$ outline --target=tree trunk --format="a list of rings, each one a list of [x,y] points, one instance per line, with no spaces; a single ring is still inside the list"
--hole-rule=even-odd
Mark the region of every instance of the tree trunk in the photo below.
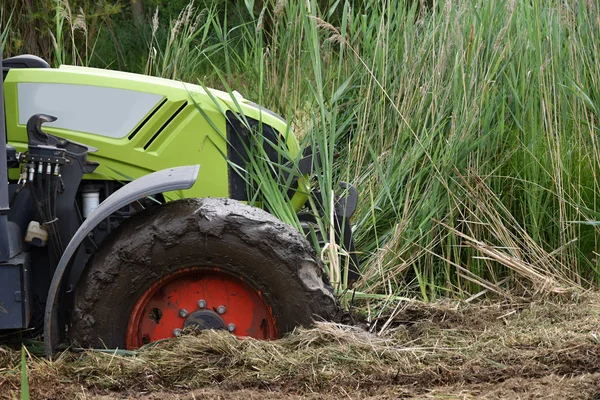
[[[144,19],[144,5],[143,0],[130,0],[130,2],[132,13],[133,18],[135,25],[139,26],[143,23]]]
[[[40,53],[39,39],[35,30],[35,26],[33,21],[26,21],[23,27],[23,53],[28,53],[40,56],[45,56]],[[25,9],[25,14],[28,16],[33,16],[34,12],[34,7],[33,0],[25,0],[23,4]]]

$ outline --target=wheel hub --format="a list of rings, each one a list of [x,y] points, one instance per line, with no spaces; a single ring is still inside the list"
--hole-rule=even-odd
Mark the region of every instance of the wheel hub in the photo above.
[[[141,295],[132,310],[127,328],[126,345],[129,350],[157,340],[179,336],[183,328],[194,326],[201,330],[208,329],[225,329],[238,336],[248,336],[260,339],[275,339],[280,336],[272,309],[265,302],[260,291],[256,290],[240,277],[234,276],[217,268],[199,269],[184,269],[168,275],[156,282]]]
[[[200,330],[204,330],[209,329],[219,330],[226,329],[226,325],[224,320],[217,312],[210,310],[199,310],[190,314],[185,320],[183,324],[183,328],[195,327]]]

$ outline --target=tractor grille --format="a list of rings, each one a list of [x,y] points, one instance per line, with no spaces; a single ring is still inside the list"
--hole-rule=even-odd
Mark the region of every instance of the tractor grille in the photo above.
[[[280,165],[286,164],[289,160],[281,160],[277,150],[270,143],[278,146],[285,145],[284,139],[279,132],[267,124],[261,123],[253,118],[245,117],[253,132],[248,129],[237,115],[230,111],[226,111],[227,120],[228,164],[229,197],[236,200],[244,201],[248,201],[248,185],[245,178],[241,173],[249,162],[248,150],[252,150],[252,146],[256,146],[256,141],[253,141],[251,135],[258,130],[260,125],[262,129],[260,131],[263,137],[262,144],[265,154],[271,161]],[[294,181],[287,194],[291,198],[297,188],[297,181]],[[237,170],[235,166],[241,167]]]

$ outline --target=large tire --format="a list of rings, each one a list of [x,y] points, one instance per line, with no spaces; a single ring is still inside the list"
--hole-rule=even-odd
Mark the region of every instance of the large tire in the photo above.
[[[187,270],[217,270],[240,279],[255,290],[273,314],[278,337],[300,325],[307,326],[315,319],[333,319],[339,311],[331,286],[313,249],[299,232],[262,210],[228,199],[185,199],[147,210],[129,219],[103,243],[91,260],[76,288],[70,322],[69,333],[72,342],[83,347],[98,347],[119,348],[132,347],[126,338],[130,317],[140,298],[151,287],[169,275]]]

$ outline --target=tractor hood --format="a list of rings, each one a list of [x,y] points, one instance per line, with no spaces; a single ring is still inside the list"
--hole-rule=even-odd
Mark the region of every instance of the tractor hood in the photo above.
[[[184,165],[202,164],[202,172],[193,188],[179,195],[187,197],[230,197],[232,172],[226,156],[232,152],[229,138],[231,121],[226,116],[241,115],[262,123],[263,135],[272,135],[267,139],[286,146],[294,157],[300,151],[298,143],[285,120],[275,114],[245,99],[238,93],[231,94],[218,90],[206,89],[199,85],[130,73],[83,67],[62,66],[58,68],[36,68],[10,69],[5,79],[6,115],[10,144],[20,151],[25,150],[27,142],[26,123],[33,114],[43,113],[53,115],[58,120],[44,126],[49,133],[97,148],[97,152],[90,155],[90,159],[100,163],[100,167],[85,179],[108,180],[131,180],[158,170]],[[293,201],[298,208],[307,197],[300,196]]]
[[[78,76],[84,76],[89,83],[92,80],[115,79],[127,82],[127,86],[132,85],[141,85],[140,88],[147,85],[154,86],[158,91],[171,89],[187,91],[191,93],[206,95],[207,91],[213,96],[221,101],[228,104],[232,104],[232,98],[229,93],[210,88],[206,89],[199,85],[173,80],[163,78],[118,71],[97,68],[63,65],[54,71],[67,72],[71,77]],[[251,103],[237,92],[233,92],[234,96],[236,100],[244,104]]]

